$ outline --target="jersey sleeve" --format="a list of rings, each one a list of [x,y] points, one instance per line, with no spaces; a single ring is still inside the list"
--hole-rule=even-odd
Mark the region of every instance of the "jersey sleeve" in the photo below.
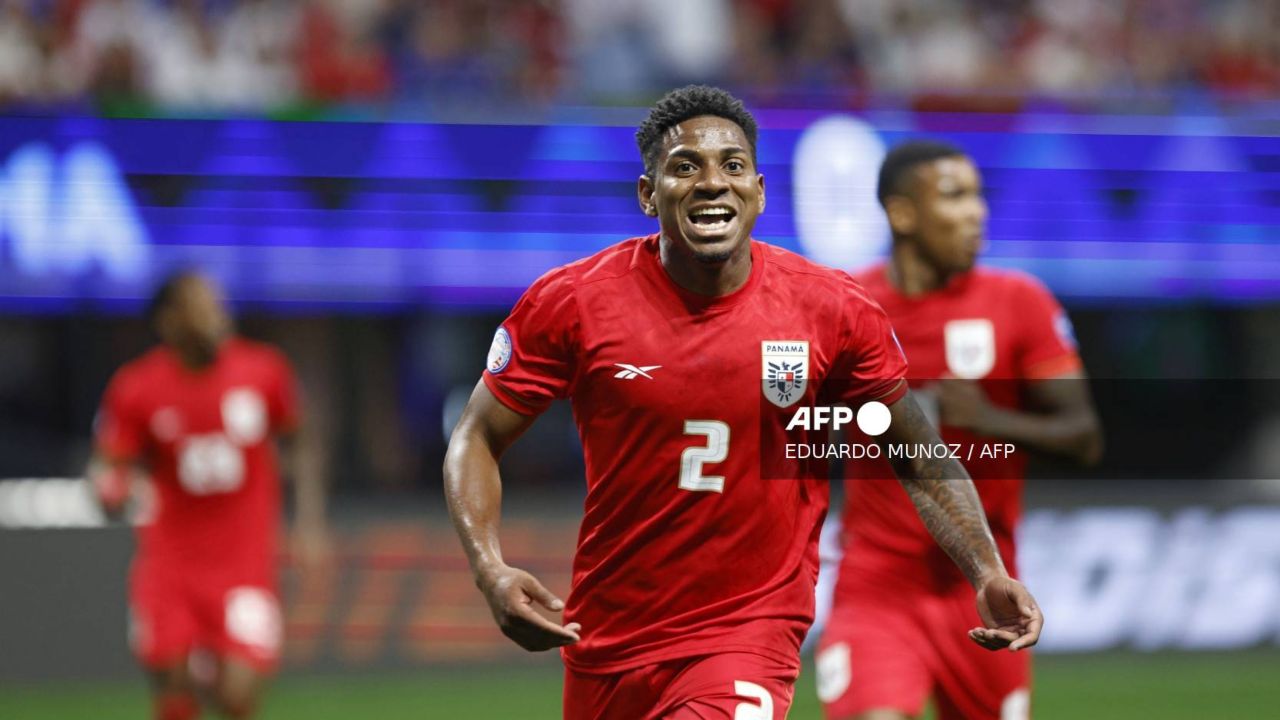
[[[850,281],[844,302],[842,335],[844,339],[839,357],[834,367],[834,400],[854,407],[874,399],[891,405],[907,392],[906,375],[907,363],[887,315],[877,303]]]
[[[575,377],[580,333],[580,316],[576,298],[566,271],[558,268],[543,276],[528,289],[496,332],[488,356],[483,380],[492,393],[511,410],[524,415],[539,414],[555,400],[567,397]]]
[[[267,393],[270,424],[273,431],[277,433],[286,433],[296,429],[300,420],[300,404],[297,379],[292,364],[282,352],[272,350],[271,355],[272,368],[270,386]]]
[[[147,437],[144,411],[140,406],[140,386],[134,373],[126,367],[115,374],[109,384],[94,422],[95,445],[98,452],[114,460],[130,460],[138,458],[144,450]]]
[[[1066,312],[1043,284],[1028,277],[1020,290],[1020,300],[1016,303],[1020,334],[1017,344],[1016,368],[1019,376],[1029,379],[1047,379],[1060,376],[1079,370],[1082,366],[1078,353],[1071,322]]]

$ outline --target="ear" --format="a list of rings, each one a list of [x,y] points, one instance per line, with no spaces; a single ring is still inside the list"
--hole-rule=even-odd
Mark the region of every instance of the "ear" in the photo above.
[[[900,195],[894,195],[887,198],[885,204],[885,210],[893,235],[911,235],[916,232],[918,221],[916,209],[911,199]]]
[[[761,173],[757,173],[757,180],[759,191],[757,214],[763,213],[766,205],[765,180],[765,176]]]
[[[645,215],[652,217],[657,217],[658,210],[654,201],[654,186],[652,180],[647,176],[642,174],[638,179],[637,184],[637,197],[641,208]]]

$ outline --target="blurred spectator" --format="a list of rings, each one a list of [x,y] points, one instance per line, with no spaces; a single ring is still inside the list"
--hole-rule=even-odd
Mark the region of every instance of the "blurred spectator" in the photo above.
[[[1230,97],[1276,97],[1280,86],[1280,3],[1269,0],[663,0],[19,0],[0,0],[0,104],[88,99],[134,103],[159,109],[270,112],[300,102],[316,105],[342,104],[413,112],[547,103],[639,102],[675,83],[694,81],[731,84],[755,98],[824,97],[844,101],[865,95],[1103,96],[1130,92],[1173,95],[1189,92]]]
[[[5,0],[0,7],[0,102],[8,98],[36,97],[41,91],[43,62],[41,48],[41,30],[30,14],[29,3],[22,0]]]
[[[299,87],[297,62],[302,22],[299,12],[300,3],[293,0],[235,0],[220,33],[219,43],[224,66],[219,81],[231,85],[224,96],[228,102],[245,106],[271,107],[289,104],[298,99]]]
[[[303,20],[302,61],[305,92],[308,98],[321,102],[371,101],[384,98],[389,94],[391,83],[389,61],[385,50],[378,42],[374,33],[378,9],[369,3],[312,2],[307,5]]]

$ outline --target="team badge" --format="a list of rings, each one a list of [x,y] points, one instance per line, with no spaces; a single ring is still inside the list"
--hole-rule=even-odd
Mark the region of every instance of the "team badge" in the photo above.
[[[487,358],[487,370],[493,374],[499,373],[507,367],[512,355],[513,346],[511,338],[507,330],[500,326],[495,333]]]
[[[953,376],[963,379],[979,379],[984,377],[994,368],[996,357],[996,348],[994,327],[990,319],[964,319],[949,321],[944,327],[945,355],[948,370]]]
[[[762,385],[764,396],[773,404],[784,409],[794,404],[804,395],[809,375],[809,341],[762,341]]]
[[[221,411],[224,429],[228,437],[236,444],[242,446],[252,445],[262,440],[267,434],[268,416],[265,402],[260,394],[252,388],[240,387],[228,391],[224,396],[221,403]]]

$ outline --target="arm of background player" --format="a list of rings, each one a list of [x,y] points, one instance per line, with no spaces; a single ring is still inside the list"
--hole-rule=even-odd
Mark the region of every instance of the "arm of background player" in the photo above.
[[[94,497],[108,519],[117,521],[124,519],[124,511],[132,489],[132,479],[137,463],[131,458],[110,456],[101,449],[97,449],[93,455],[86,470],[86,477],[93,491]]]
[[[291,536],[291,555],[306,569],[317,569],[330,558],[331,546],[327,524],[328,491],[323,468],[323,461],[316,434],[308,423],[302,422],[290,431],[281,435],[281,446],[294,493],[295,515]]]
[[[974,641],[990,650],[1005,647],[1016,650],[1034,645],[1038,639],[1043,619],[1037,604],[1025,587],[1008,576],[989,528],[978,495],[967,473],[958,461],[947,456],[929,458],[918,452],[915,459],[906,458],[907,453],[893,453],[889,448],[921,445],[936,446],[942,441],[909,392],[890,407],[891,424],[880,440],[899,480],[913,502],[922,521],[936,541],[958,565],[976,590],[979,613],[986,627],[972,629],[969,634]]]
[[[498,401],[481,381],[476,387],[451,437],[444,465],[444,489],[450,513],[477,583],[503,633],[527,650],[535,651],[551,649],[578,641],[580,626],[576,623],[561,626],[541,616],[534,608],[535,602],[552,611],[563,610],[563,602],[547,589],[531,574],[509,566],[503,561],[498,534],[501,500],[501,483],[498,460],[505,451],[532,423],[535,417],[516,413]]]
[[[1054,378],[1031,381],[1027,387],[1029,410],[1022,411],[999,407],[988,402],[977,384],[971,381],[947,380],[940,383],[939,398],[943,424],[969,428],[979,434],[1014,443],[1030,449],[1067,458],[1084,465],[1093,465],[1101,459],[1103,442],[1100,424],[1094,408],[1086,377],[1080,370]]]

